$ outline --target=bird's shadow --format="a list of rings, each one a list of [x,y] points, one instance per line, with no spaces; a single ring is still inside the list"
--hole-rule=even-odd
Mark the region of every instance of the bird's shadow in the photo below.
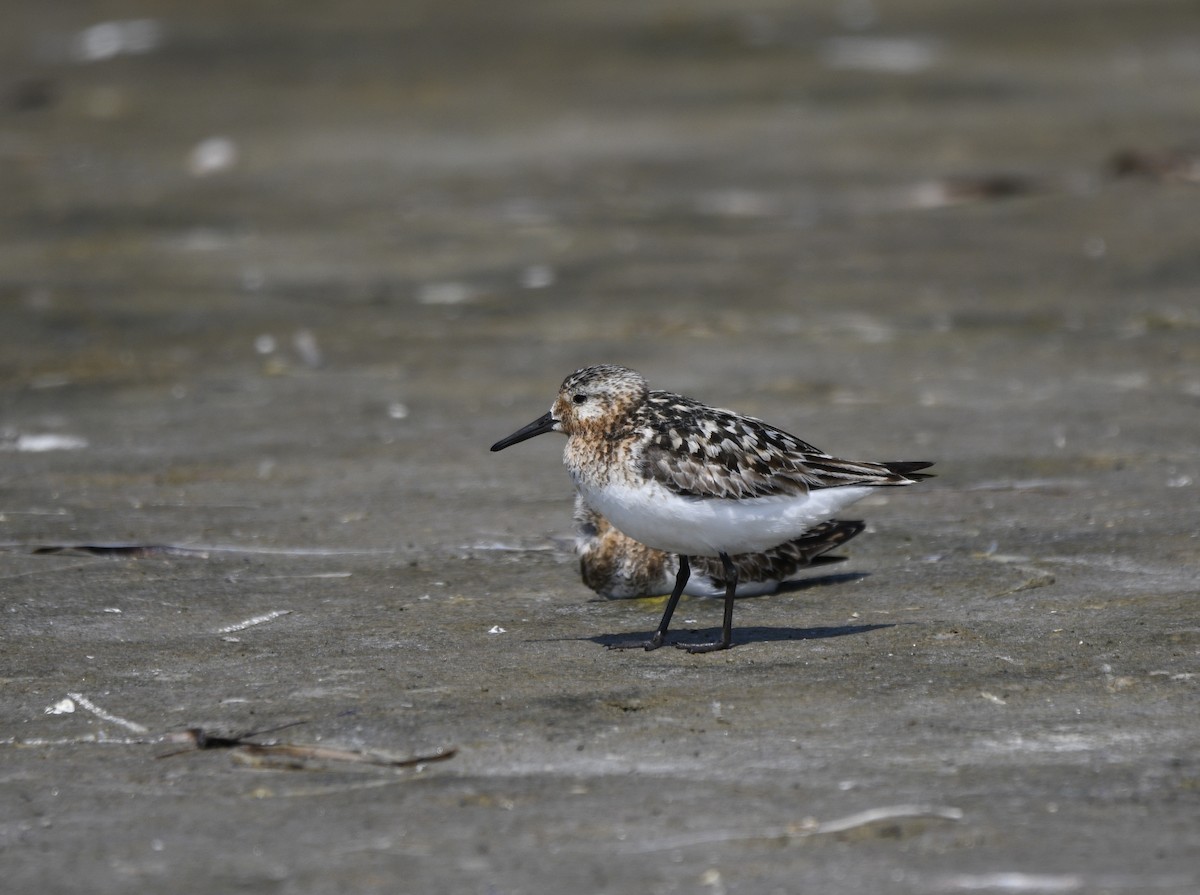
[[[770,642],[812,640],[863,634],[875,630],[894,627],[895,623],[808,627],[738,626],[735,619],[732,640],[733,645]],[[846,572],[792,580],[781,583],[775,593],[738,597],[739,602],[801,592],[820,587],[831,586],[859,581],[869,577],[869,572]],[[688,628],[681,626],[670,630],[665,646],[676,645],[684,646],[716,641],[720,636],[720,627]],[[607,648],[627,648],[640,646],[651,638],[652,630],[644,633],[607,634],[575,639],[587,640]],[[698,604],[719,604],[722,598],[692,597]],[[594,602],[614,602],[602,599]]]
[[[812,640],[863,634],[875,630],[894,627],[894,623],[812,627],[808,628],[789,627],[735,626],[733,630],[732,645],[785,641]],[[720,636],[720,626],[708,628],[682,628],[670,631],[664,646],[677,645],[683,646],[715,642]],[[608,634],[585,638],[594,643],[610,648],[627,648],[643,644],[649,640],[654,631],[642,633]]]

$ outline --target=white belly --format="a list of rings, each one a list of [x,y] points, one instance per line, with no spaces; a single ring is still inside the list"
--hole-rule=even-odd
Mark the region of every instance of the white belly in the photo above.
[[[580,489],[588,503],[605,515],[620,531],[650,547],[669,552],[690,555],[715,556],[722,552],[732,555],[761,552],[798,537],[815,525],[834,516],[843,508],[867,495],[873,488],[869,486],[848,486],[815,490],[806,495],[735,499],[693,499],[682,497],[652,481],[635,487],[619,484],[593,490],[580,483]]]

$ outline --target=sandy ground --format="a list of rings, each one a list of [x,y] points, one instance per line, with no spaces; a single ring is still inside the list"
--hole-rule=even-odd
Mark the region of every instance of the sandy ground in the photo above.
[[[551,893],[985,892],[1192,893],[1200,886],[1200,522],[1200,253],[1197,248],[1200,15],[1192,2],[836,3],[521,3],[498,4],[7,4],[0,44],[0,588],[0,866],[6,892]],[[738,603],[732,651],[707,655],[607,651],[614,636],[653,630],[662,600],[600,601],[581,584],[570,544],[570,489],[553,436],[492,456],[487,445],[544,412],[564,374],[596,360],[633,365],[659,386],[766,418],[843,457],[936,460],[938,479],[857,505],[870,529],[794,590]],[[253,739],[357,754],[181,748],[186,728],[229,738],[299,722]],[[713,636],[720,604],[693,598],[676,615],[679,635]],[[415,768],[362,762],[424,756]],[[170,548],[94,552],[83,545]]]

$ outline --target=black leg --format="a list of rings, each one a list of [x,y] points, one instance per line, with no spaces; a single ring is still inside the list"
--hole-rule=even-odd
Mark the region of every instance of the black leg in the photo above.
[[[646,645],[647,651],[662,646],[671,619],[690,575],[690,566],[687,556],[679,554],[679,567],[674,588],[666,607],[658,628],[652,638]]]
[[[616,649],[623,649],[641,647],[648,651],[655,649],[663,645],[670,621],[690,575],[690,566],[686,556],[679,555],[679,568],[674,587],[657,630],[649,641],[625,644],[614,644],[609,648]]]
[[[717,643],[681,646],[691,653],[702,653],[727,649],[731,647],[732,618],[734,601],[738,578],[737,571],[727,553],[719,553],[726,580],[726,589],[721,640]]]

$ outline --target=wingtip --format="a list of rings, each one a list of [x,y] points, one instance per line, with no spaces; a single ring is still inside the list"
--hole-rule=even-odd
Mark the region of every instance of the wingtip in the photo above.
[[[935,461],[895,461],[882,464],[891,472],[904,477],[914,482],[918,482],[930,478],[937,477],[932,473],[924,473],[919,471],[933,466]]]

